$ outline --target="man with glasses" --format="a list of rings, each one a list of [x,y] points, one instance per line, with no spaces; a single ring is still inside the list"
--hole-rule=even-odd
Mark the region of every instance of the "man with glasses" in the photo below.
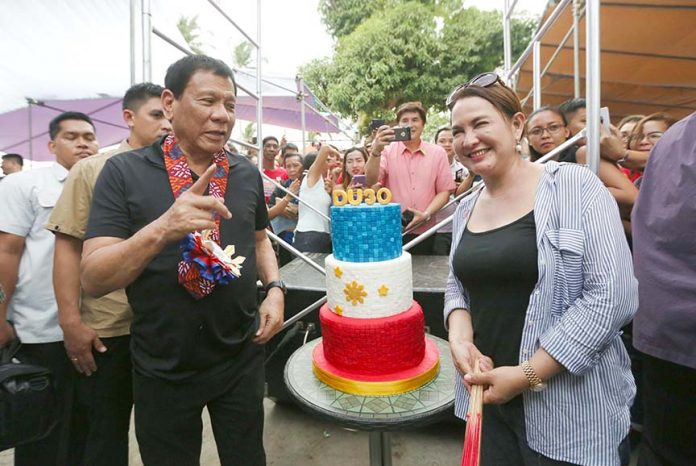
[[[299,149],[297,145],[293,143],[287,143],[282,146],[280,156],[280,164],[285,166],[285,158],[292,154],[300,154]]]

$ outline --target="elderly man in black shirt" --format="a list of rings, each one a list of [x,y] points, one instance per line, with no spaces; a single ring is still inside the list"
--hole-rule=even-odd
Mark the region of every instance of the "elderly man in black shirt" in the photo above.
[[[173,133],[152,145],[108,160],[97,182],[82,260],[82,285],[88,294],[101,295],[125,286],[134,315],[131,333],[131,347],[134,369],[135,426],[144,465],[198,465],[201,447],[201,411],[207,405],[222,465],[265,465],[262,437],[263,423],[263,345],[280,329],[283,320],[284,286],[279,282],[275,255],[265,232],[268,221],[260,174],[241,156],[223,151],[235,122],[236,87],[231,70],[223,62],[200,55],[183,58],[168,68],[162,100],[164,111],[172,123]],[[233,259],[244,257],[239,277],[220,264],[220,256],[206,252],[214,249],[205,239],[212,240],[221,248],[234,245]],[[258,310],[255,291],[257,276],[267,288],[267,296]]]

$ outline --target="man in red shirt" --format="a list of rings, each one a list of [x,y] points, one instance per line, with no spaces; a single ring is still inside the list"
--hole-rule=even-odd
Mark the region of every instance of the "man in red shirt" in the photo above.
[[[384,125],[378,129],[371,148],[371,153],[365,169],[367,185],[371,186],[378,183],[391,190],[394,202],[401,203],[402,213],[409,211],[414,215],[404,229],[413,231],[403,237],[405,243],[432,227],[436,223],[431,217],[448,202],[450,194],[456,188],[450,169],[448,158],[444,149],[421,139],[426,120],[426,111],[420,102],[406,102],[397,109],[397,118],[398,126],[411,128],[411,139],[403,142],[394,141],[395,133],[391,127]],[[412,254],[431,255],[433,251],[434,235],[410,250]]]
[[[284,168],[276,166],[276,158],[279,152],[280,145],[278,139],[274,136],[268,136],[263,139],[263,173],[267,176],[273,179],[279,183],[288,179],[287,171]],[[267,205],[271,195],[277,186],[265,179],[263,180],[265,201]]]

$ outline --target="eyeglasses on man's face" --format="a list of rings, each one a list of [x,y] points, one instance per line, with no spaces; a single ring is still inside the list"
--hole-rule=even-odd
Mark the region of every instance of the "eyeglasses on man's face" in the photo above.
[[[566,126],[561,124],[556,123],[552,123],[546,127],[535,127],[528,131],[528,136],[537,138],[542,136],[544,132],[548,132],[550,136],[551,135],[555,135],[560,133]]]
[[[461,91],[471,86],[488,87],[493,85],[500,81],[500,77],[494,72],[486,72],[478,75],[469,81],[459,85],[449,94],[446,101],[446,105],[450,110],[458,98],[461,92]]]

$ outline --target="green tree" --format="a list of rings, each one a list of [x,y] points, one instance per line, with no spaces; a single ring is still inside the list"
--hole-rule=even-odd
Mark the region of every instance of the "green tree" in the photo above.
[[[323,103],[328,104],[328,93],[329,87],[340,77],[334,73],[336,71],[330,58],[315,59],[300,68],[300,73],[307,84],[308,83],[314,95]]]
[[[197,54],[205,54],[201,48],[203,44],[199,41],[200,28],[198,24],[198,15],[191,18],[181,16],[177,24],[178,29],[193,52]]]
[[[435,19],[429,8],[416,2],[409,2],[389,9],[364,21],[354,32],[340,40],[331,63],[319,66],[322,72],[328,105],[343,115],[362,116],[382,115],[385,109],[391,108],[404,100],[421,100],[429,104],[435,100],[429,80],[423,72],[433,66],[432,53],[439,53],[440,45],[435,34]],[[315,89],[314,82],[308,81],[317,74],[302,71],[311,88]]]
[[[249,122],[244,128],[242,132],[242,137],[243,141],[250,143],[252,141],[256,134],[256,123],[254,122]]]
[[[320,0],[318,8],[324,23],[327,27],[328,32],[335,38],[339,38],[347,35],[353,32],[360,24],[371,16],[374,12],[382,12],[390,8],[395,7],[403,3],[403,1],[395,0]],[[436,11],[452,11],[460,6],[462,0],[414,0],[421,4],[431,7]]]
[[[355,28],[372,15],[376,11],[381,11],[390,3],[390,0],[320,0],[318,8],[324,23],[327,27],[328,32],[335,38],[346,36],[355,30]]]
[[[365,128],[372,117],[392,117],[394,107],[406,101],[419,100],[428,108],[438,111],[444,111],[444,99],[454,86],[482,72],[494,70],[502,64],[503,49],[501,15],[497,12],[486,12],[473,8],[462,9],[458,2],[450,0],[408,1],[384,0],[387,4],[384,10],[372,13],[348,34],[338,38],[333,58],[312,61],[301,70],[306,81],[320,99],[341,115],[357,120],[360,127]],[[514,20],[512,26],[512,34],[515,39],[514,57],[520,54],[534,31],[535,22]],[[359,0],[346,0],[350,4]]]
[[[246,41],[244,41],[235,46],[233,50],[233,61],[234,65],[238,68],[247,68],[250,66],[251,62],[252,47],[250,43]]]
[[[439,112],[433,111],[428,114],[427,118],[427,122],[424,128],[422,138],[427,141],[431,142],[435,142],[434,139],[435,134],[440,127],[445,126],[450,126],[450,120],[448,112]]]

